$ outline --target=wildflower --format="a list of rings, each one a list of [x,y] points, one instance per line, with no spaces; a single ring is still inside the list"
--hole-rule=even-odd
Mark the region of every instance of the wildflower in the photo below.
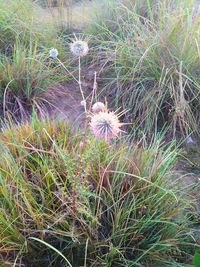
[[[80,40],[77,40],[73,41],[70,45],[70,49],[73,55],[80,57],[86,56],[87,55],[89,50],[88,43],[85,41]]]
[[[49,51],[49,56],[53,58],[57,58],[58,54],[59,54],[57,49],[53,48]]]
[[[98,113],[92,115],[91,118],[90,126],[91,128],[91,132],[99,139],[104,139],[107,141],[109,141],[117,137],[122,130],[120,129],[123,124],[119,121],[118,115],[113,112],[110,112],[105,110]]]
[[[105,103],[100,102],[96,102],[92,107],[92,112],[94,113],[98,113],[102,111],[105,111],[106,109],[105,105],[103,104]]]

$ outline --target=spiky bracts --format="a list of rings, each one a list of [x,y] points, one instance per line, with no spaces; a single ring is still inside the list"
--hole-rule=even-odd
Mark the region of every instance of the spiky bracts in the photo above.
[[[109,111],[105,110],[106,111],[101,111],[97,113],[92,114],[91,117],[90,127],[92,134],[94,134],[97,139],[103,139],[107,141],[109,141],[119,136],[119,135],[122,131],[121,128],[123,124],[124,123],[120,123],[119,118],[119,116],[114,112]]]

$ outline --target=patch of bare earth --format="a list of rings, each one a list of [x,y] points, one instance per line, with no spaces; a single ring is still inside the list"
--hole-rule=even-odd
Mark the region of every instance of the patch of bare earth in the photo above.
[[[55,118],[59,120],[64,120],[72,124],[76,129],[78,128],[83,129],[86,121],[86,116],[84,111],[84,107],[81,103],[83,99],[81,95],[79,86],[76,81],[69,81],[62,84],[53,87],[48,89],[42,96],[45,102],[45,111],[51,118]],[[83,80],[82,83],[82,87],[84,95],[87,100],[87,105],[90,105],[93,88],[93,81],[89,81]],[[46,115],[45,113],[41,115]]]

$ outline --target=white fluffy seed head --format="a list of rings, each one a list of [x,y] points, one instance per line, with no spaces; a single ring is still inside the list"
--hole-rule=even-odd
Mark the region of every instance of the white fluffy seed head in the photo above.
[[[104,103],[100,102],[96,102],[92,107],[92,112],[94,113],[98,113],[102,111],[105,111],[106,109],[106,105],[105,107]]]
[[[57,58],[58,54],[59,54],[57,49],[53,48],[49,51],[49,56],[53,58]]]
[[[77,40],[73,41],[70,45],[70,49],[73,55],[78,57],[82,57],[87,55],[89,51],[88,43],[85,41],[80,40]]]
[[[90,126],[92,134],[94,134],[97,139],[103,139],[107,141],[109,141],[117,137],[118,137],[119,133],[122,132],[121,127],[124,124],[120,123],[118,116],[113,112],[106,111],[102,111],[98,113],[92,115],[91,118]]]

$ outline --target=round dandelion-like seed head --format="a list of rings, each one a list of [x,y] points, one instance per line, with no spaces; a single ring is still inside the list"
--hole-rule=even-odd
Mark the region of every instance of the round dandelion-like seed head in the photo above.
[[[97,139],[103,139],[107,141],[109,141],[117,137],[118,137],[119,133],[122,132],[121,127],[124,124],[120,123],[118,116],[113,112],[106,111],[102,111],[98,113],[92,115],[91,118],[90,126],[92,134],[94,134]]]
[[[73,55],[78,57],[82,57],[87,55],[89,50],[88,43],[85,41],[80,40],[77,40],[73,41],[70,45],[70,49]]]
[[[53,48],[49,51],[49,56],[53,58],[57,58],[58,54],[59,54],[57,49]]]
[[[96,102],[92,107],[92,112],[94,113],[98,113],[104,111],[106,111],[106,105],[105,107],[104,103],[100,102]]]

